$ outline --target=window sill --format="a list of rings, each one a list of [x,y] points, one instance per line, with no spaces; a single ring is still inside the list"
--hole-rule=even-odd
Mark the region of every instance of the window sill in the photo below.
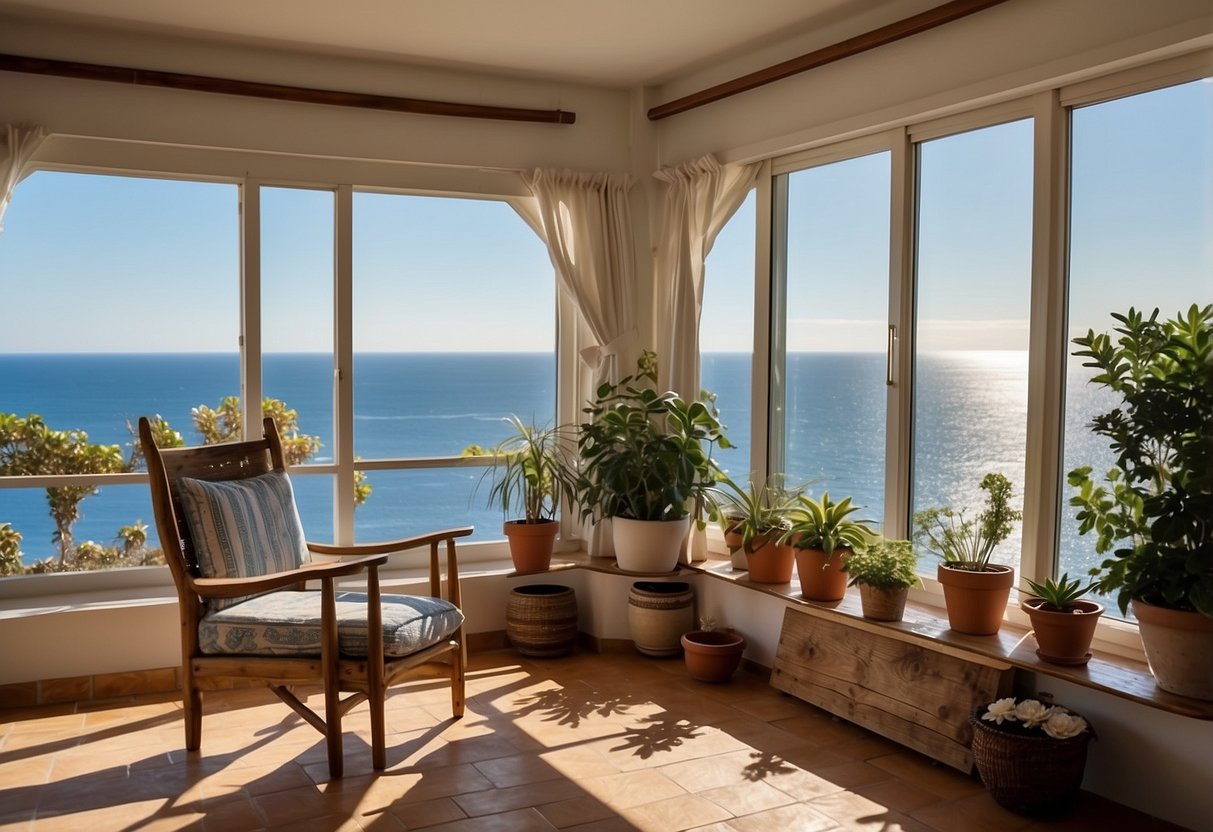
[[[729,560],[710,558],[683,568],[783,599],[814,615],[913,643],[928,645],[933,649],[965,658],[977,658],[1060,679],[1175,714],[1203,720],[1213,720],[1213,703],[1175,695],[1158,688],[1146,662],[1095,649],[1089,664],[1077,667],[1063,666],[1044,662],[1035,654],[1035,642],[1027,628],[1012,622],[1004,622],[998,634],[990,636],[971,636],[951,631],[939,608],[911,600],[907,603],[904,620],[900,622],[880,622],[863,618],[858,593],[851,591],[836,605],[807,601],[801,596],[798,581],[779,585],[749,582],[747,572],[733,570]]]

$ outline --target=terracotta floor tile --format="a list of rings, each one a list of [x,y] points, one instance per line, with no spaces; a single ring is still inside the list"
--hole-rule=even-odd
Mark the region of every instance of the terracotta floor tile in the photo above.
[[[699,793],[701,797],[708,799],[725,809],[733,816],[739,817],[763,811],[790,803],[795,800],[790,795],[763,782],[746,782],[738,784],[703,791]]]
[[[679,832],[732,818],[731,813],[717,804],[696,795],[684,795],[638,806],[623,811],[623,818],[646,832]]]
[[[544,805],[536,808],[547,821],[557,828],[576,827],[595,821],[604,820],[615,817],[614,811],[601,801],[589,796],[582,796]]]
[[[690,680],[681,661],[651,659],[637,655],[576,653],[564,659],[540,662],[506,651],[474,657],[465,719],[450,719],[448,691],[437,680],[416,681],[393,693],[387,702],[388,770],[376,773],[372,768],[366,707],[355,708],[344,720],[345,778],[330,780],[323,737],[261,687],[207,692],[201,751],[185,752],[180,699],[162,696],[0,712],[0,832],[193,830],[235,832],[271,829],[394,832],[407,829],[491,832],[651,832],[692,829],[702,832],[771,832],[838,829],[890,832],[1018,832],[1140,829],[1146,832],[1178,832],[1162,822],[1084,792],[1070,816],[1049,822],[1033,822],[998,807],[977,781],[770,688],[753,674],[739,674],[729,685],[709,686]],[[319,690],[303,690],[310,707],[321,705]]]
[[[388,807],[388,812],[400,820],[409,829],[420,829],[464,818],[465,814],[451,798],[439,798],[415,803],[397,803]]]

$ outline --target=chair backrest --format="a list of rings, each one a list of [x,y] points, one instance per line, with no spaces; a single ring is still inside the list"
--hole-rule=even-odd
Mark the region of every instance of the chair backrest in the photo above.
[[[267,417],[263,423],[264,435],[261,439],[212,445],[165,449],[156,448],[148,418],[142,416],[139,421],[140,439],[148,470],[152,504],[161,546],[177,587],[180,600],[194,606],[198,600],[191,587],[191,579],[201,575],[177,485],[181,477],[215,481],[231,481],[257,476],[273,470],[286,470],[281,441],[273,420]]]

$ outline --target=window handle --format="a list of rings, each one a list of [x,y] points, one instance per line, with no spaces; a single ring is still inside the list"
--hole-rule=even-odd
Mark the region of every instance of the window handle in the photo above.
[[[896,324],[888,324],[888,335],[886,359],[886,386],[894,386],[894,378],[895,356],[897,344]]]

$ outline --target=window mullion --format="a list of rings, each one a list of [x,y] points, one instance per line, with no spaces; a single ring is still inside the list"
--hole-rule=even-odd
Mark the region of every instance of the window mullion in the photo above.
[[[337,474],[334,478],[333,520],[334,542],[340,546],[354,543],[354,508],[353,365],[352,212],[353,208],[353,190],[351,185],[340,185],[336,190],[336,203],[334,215],[334,370],[333,374],[334,396],[334,460],[337,466]]]
[[[894,328],[891,363],[893,374],[887,390],[884,526],[885,534],[892,537],[909,537],[909,520],[912,435],[912,391],[913,345],[915,159],[914,148],[907,130],[898,127],[890,136],[891,160],[890,193],[889,297],[888,320]]]
[[[240,361],[243,434],[246,439],[261,437],[262,366],[261,309],[261,235],[260,180],[246,178],[240,188],[240,238],[241,244],[240,261]]]
[[[771,472],[785,471],[786,325],[788,215],[788,174],[771,177],[768,166],[758,181],[756,221],[756,242],[753,379],[751,428],[751,465],[755,482],[764,483]]]
[[[1067,343],[1066,241],[1068,162],[1067,112],[1061,107],[1057,91],[1039,93],[1034,99],[1034,164],[1032,270],[1028,406],[1022,561],[1022,577],[1037,580],[1054,575],[1057,550],[1062,457],[1061,452],[1062,419]]]

